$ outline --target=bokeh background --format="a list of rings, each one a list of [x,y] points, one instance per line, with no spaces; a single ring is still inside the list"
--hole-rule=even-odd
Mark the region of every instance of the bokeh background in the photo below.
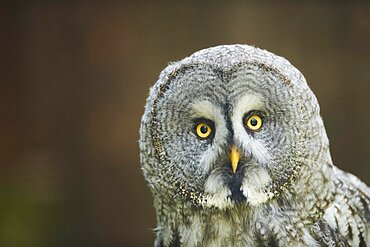
[[[220,44],[243,43],[255,45],[286,57],[302,71],[319,100],[331,145],[334,162],[341,168],[353,173],[369,184],[370,180],[370,3],[363,1],[274,1],[261,3],[256,1],[164,1],[160,2],[94,1],[30,1],[2,1],[0,9],[0,240],[0,246],[18,247],[49,246],[152,246],[154,238],[155,216],[150,192],[147,188],[140,170],[138,144],[140,119],[149,89],[168,62],[178,60],[200,49]]]

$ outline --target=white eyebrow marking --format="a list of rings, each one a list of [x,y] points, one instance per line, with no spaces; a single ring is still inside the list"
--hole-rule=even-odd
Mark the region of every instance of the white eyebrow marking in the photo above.
[[[252,110],[259,110],[263,109],[264,105],[260,98],[260,97],[253,95],[249,94],[244,96],[237,102],[233,113],[231,118],[234,131],[234,142],[242,149],[245,154],[252,154],[259,164],[267,164],[271,158],[271,157],[263,141],[255,139],[248,134],[244,128],[242,120],[245,114]]]
[[[260,97],[254,95],[248,94],[249,95],[244,95],[236,104],[235,111],[234,109],[233,116],[237,115],[243,117],[245,113],[246,113],[252,110],[261,110],[264,106],[263,102],[261,101]]]
[[[200,163],[202,167],[205,172],[209,172],[212,168],[219,157],[221,153],[223,153],[227,138],[228,131],[226,127],[226,123],[224,117],[224,115],[219,107],[211,102],[206,100],[198,101],[192,103],[191,107],[192,111],[192,117],[197,118],[205,118],[213,121],[215,125],[215,134],[212,145],[208,148],[200,159]]]
[[[193,117],[203,117],[215,121],[213,122],[220,121],[222,118],[222,113],[219,107],[215,106],[212,102],[205,100],[201,101],[197,101],[193,103],[192,103],[191,107],[193,110]]]

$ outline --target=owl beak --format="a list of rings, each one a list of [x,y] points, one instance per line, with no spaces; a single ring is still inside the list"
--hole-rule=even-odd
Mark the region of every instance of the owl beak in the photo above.
[[[232,145],[230,153],[230,157],[232,168],[233,173],[235,173],[236,172],[240,157],[240,152],[236,149],[234,145]]]

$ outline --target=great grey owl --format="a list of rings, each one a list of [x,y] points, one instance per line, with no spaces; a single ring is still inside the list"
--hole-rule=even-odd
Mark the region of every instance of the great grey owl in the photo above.
[[[370,189],[356,177],[335,167],[331,159],[328,140],[315,95],[309,88],[303,75],[285,59],[270,52],[246,45],[223,45],[199,51],[180,61],[171,64],[161,72],[159,79],[151,89],[142,119],[140,145],[142,169],[146,180],[154,196],[154,205],[157,215],[156,246],[370,246]]]

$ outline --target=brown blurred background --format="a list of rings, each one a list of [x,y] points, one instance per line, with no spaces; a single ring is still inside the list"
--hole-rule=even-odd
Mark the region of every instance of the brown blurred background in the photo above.
[[[153,246],[155,219],[151,195],[140,172],[138,141],[139,124],[149,87],[155,82],[161,70],[170,61],[178,60],[199,49],[220,44],[243,43],[256,45],[286,57],[303,72],[321,104],[322,113],[330,140],[333,158],[337,166],[353,173],[369,184],[370,180],[370,2],[285,2],[277,3],[198,1],[177,2],[165,1],[160,3],[116,1],[9,1],[0,8],[1,47],[0,72],[0,246],[134,246]]]

